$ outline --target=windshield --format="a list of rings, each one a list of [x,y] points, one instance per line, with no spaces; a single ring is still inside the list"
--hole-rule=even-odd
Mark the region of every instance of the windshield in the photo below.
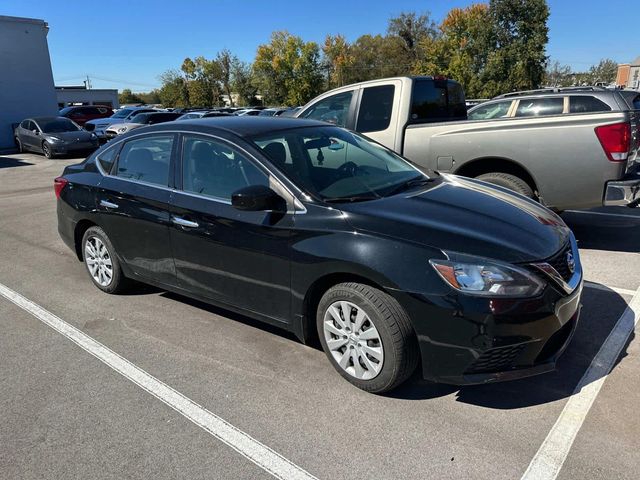
[[[132,109],[122,109],[120,110],[111,116],[111,118],[126,118],[132,111]]]
[[[66,107],[59,110],[59,114],[63,116],[65,115],[73,109],[73,107]]]
[[[52,133],[71,132],[81,130],[75,123],[68,119],[64,118],[56,118],[49,120],[39,120],[38,123],[41,129],[45,133]]]
[[[151,114],[147,113],[141,113],[143,114],[138,114],[133,117],[130,121],[132,123],[144,124],[148,122]]]
[[[325,126],[292,129],[253,138],[253,142],[262,149],[274,165],[278,168],[304,191],[326,201],[357,201],[378,198],[389,195],[397,191],[399,186],[420,179],[428,180],[427,176],[410,163],[384,147],[370,141],[359,135],[337,127]]]

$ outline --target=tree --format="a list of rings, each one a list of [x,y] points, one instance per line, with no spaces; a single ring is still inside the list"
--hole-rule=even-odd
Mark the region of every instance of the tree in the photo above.
[[[572,74],[571,67],[567,65],[563,65],[558,61],[548,62],[545,74],[544,81],[545,86],[554,87],[561,87],[572,86],[574,79],[574,75]]]
[[[435,24],[431,19],[429,11],[419,16],[414,12],[402,12],[399,16],[391,18],[389,21],[387,31],[388,36],[395,36],[401,39],[402,48],[405,54],[404,58],[410,62],[416,61],[420,55],[420,43],[426,39],[435,39],[438,34]]]
[[[327,72],[327,89],[339,87],[345,84],[345,70],[352,66],[354,61],[350,46],[343,35],[338,35],[334,36],[328,34],[322,47],[323,59],[323,67]]]
[[[277,31],[272,34],[270,43],[259,45],[254,63],[253,69],[260,92],[267,103],[285,105],[302,105],[322,91],[322,75],[320,63],[320,50],[316,42],[305,42],[302,38],[292,35],[285,31]]]
[[[207,107],[216,106],[220,104],[221,90],[221,83],[222,73],[220,64],[215,60],[208,60],[202,56],[193,59],[187,57],[183,62],[181,69],[185,76],[190,105],[194,106]]]
[[[139,93],[138,95],[144,104],[157,104],[162,103],[162,101],[159,95],[159,90],[157,89],[152,90],[152,91],[144,93]]]
[[[228,49],[224,49],[216,55],[216,60],[220,76],[220,80],[222,84],[223,90],[226,94],[229,100],[230,106],[234,107],[234,102],[232,96],[231,86],[234,67],[234,63],[238,62],[237,57],[233,56]]]
[[[175,70],[168,70],[159,77],[162,85],[158,92],[162,104],[166,107],[184,108],[190,106],[189,97],[189,92],[187,86],[187,81],[179,71]]]
[[[412,68],[412,63],[407,57],[400,37],[365,34],[359,37],[350,47],[351,60],[348,65],[343,66],[343,82],[346,84],[391,76],[406,75],[410,73]]]
[[[488,97],[514,90],[525,90],[539,87],[544,77],[546,60],[545,50],[548,39],[547,21],[549,16],[549,10],[546,0],[490,0],[489,11],[492,28],[492,43],[483,77],[484,86],[483,91]]]
[[[250,106],[257,105],[259,102],[256,97],[258,89],[255,84],[251,65],[241,61],[234,61],[232,68],[232,89],[237,95],[237,102],[239,106]]]
[[[121,105],[132,104],[137,104],[144,103],[142,99],[137,95],[132,93],[131,89],[124,89],[119,95],[119,102]]]
[[[589,71],[589,83],[593,85],[600,82],[610,84],[614,82],[616,78],[618,69],[618,64],[614,60],[606,58],[608,59],[601,59],[599,63],[591,67]]]

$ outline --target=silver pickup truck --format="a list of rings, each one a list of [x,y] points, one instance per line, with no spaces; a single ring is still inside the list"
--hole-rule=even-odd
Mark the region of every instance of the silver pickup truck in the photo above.
[[[353,84],[324,93],[305,105],[295,116],[323,120],[358,131],[429,169],[472,177],[507,187],[532,198],[555,210],[581,209],[604,205],[637,205],[640,200],[640,94],[636,92],[587,89],[523,92],[508,94],[470,109],[468,120],[463,89],[457,82],[437,77],[399,77]]]

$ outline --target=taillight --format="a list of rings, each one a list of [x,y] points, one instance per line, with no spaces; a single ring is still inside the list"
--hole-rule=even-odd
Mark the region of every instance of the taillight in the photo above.
[[[596,127],[595,132],[609,160],[613,162],[621,162],[627,160],[630,148],[631,136],[631,128],[629,122],[620,123]]]
[[[54,189],[56,198],[60,198],[61,193],[65,186],[69,183],[68,180],[63,177],[58,177],[54,179]]]

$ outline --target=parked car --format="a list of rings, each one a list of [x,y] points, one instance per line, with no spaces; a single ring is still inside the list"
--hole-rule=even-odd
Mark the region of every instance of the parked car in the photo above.
[[[300,106],[296,107],[294,107],[280,114],[282,115],[279,116],[286,117],[296,117],[296,114],[300,111],[302,107]]]
[[[252,109],[244,109],[234,112],[234,115],[239,116],[258,116],[261,112],[263,110],[255,108],[250,108]]]
[[[288,330],[307,342],[317,334],[331,364],[347,380],[366,391],[385,392],[404,382],[420,362],[425,378],[455,384],[480,383],[518,378],[550,371],[570,340],[579,315],[583,273],[576,242],[570,230],[556,214],[533,201],[500,187],[463,177],[428,175],[390,150],[358,134],[318,121],[253,117],[233,117],[161,124],[119,137],[80,164],[68,166],[55,181],[59,233],[65,242],[85,264],[92,283],[106,293],[119,293],[130,278],[230,309]]]
[[[97,149],[99,145],[98,140],[95,134],[85,131],[75,123],[66,117],[36,117],[23,120],[16,128],[14,132],[14,138],[20,153],[30,151],[44,154],[48,158],[54,158],[55,156],[76,153],[88,153]]]
[[[111,125],[122,123],[130,123],[133,118],[140,113],[155,112],[159,111],[157,109],[142,107],[129,107],[121,109],[111,117],[102,119],[88,121],[85,125],[86,130],[94,132],[102,142],[107,140],[105,130]]]
[[[202,111],[197,111],[189,112],[182,114],[175,120],[180,121],[194,119],[201,118],[206,114],[210,112],[207,110],[200,110]],[[177,112],[175,113],[179,113],[181,112]]]
[[[103,118],[107,118],[112,116],[114,112],[110,107],[98,105],[88,105],[84,106],[71,106],[63,108],[59,111],[59,116],[66,117],[72,120],[80,126],[84,126],[87,121]]]
[[[463,90],[457,82],[435,77],[402,77],[367,82],[343,87],[324,94],[311,101],[298,113],[297,117],[323,120],[361,132],[426,168],[475,178],[508,188],[556,210],[583,209],[605,205],[637,205],[640,200],[640,113],[621,92],[595,88],[511,93],[470,109],[469,114],[473,120],[468,121]]]
[[[201,117],[204,118],[223,117],[225,117],[234,116],[230,113],[225,112],[221,111],[216,111],[218,110],[214,111],[208,112],[206,114]]]
[[[289,110],[289,108],[287,107],[280,107],[278,108],[267,108],[261,111],[260,110],[259,116],[279,116],[283,114],[285,112]]]
[[[112,139],[118,136],[140,127],[160,123],[174,121],[181,117],[184,114],[173,112],[161,112],[153,111],[149,112],[138,113],[128,122],[115,124],[108,127],[105,131],[105,135],[108,140]]]

